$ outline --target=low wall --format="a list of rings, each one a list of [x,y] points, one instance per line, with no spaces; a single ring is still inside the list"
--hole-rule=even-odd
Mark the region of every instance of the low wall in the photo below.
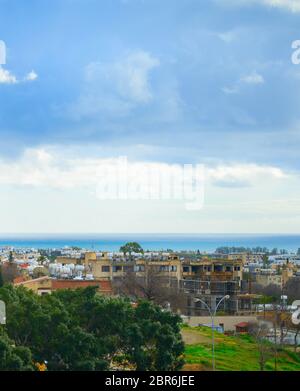
[[[254,322],[258,319],[257,318],[256,316],[216,316],[215,319],[215,326],[219,326],[223,325],[224,329],[224,331],[235,331],[235,325],[242,322]],[[211,318],[208,316],[188,316],[184,318],[184,323],[185,323],[193,327],[201,325],[199,324],[211,325]]]

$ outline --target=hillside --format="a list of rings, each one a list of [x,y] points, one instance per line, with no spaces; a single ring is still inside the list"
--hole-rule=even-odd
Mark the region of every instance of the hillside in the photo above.
[[[215,347],[216,369],[223,371],[258,371],[259,367],[258,358],[259,356],[256,345],[252,338],[248,335],[239,336],[228,336],[215,332]],[[182,333],[186,345],[185,352],[185,357],[186,363],[183,370],[211,370],[211,332],[208,328],[183,326]],[[300,355],[295,353],[291,350],[283,349],[278,352],[277,367],[277,371],[300,371]],[[274,355],[271,355],[266,364],[266,370],[274,371]]]

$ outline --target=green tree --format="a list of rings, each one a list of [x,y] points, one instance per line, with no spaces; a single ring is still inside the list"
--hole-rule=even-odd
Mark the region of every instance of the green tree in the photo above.
[[[13,252],[11,251],[10,250],[9,257],[9,261],[11,264],[14,260]]]
[[[34,368],[31,353],[29,349],[24,347],[20,346],[15,347],[14,344],[2,330],[0,333],[0,371],[30,371],[34,370]]]
[[[40,263],[44,263],[42,262],[46,261],[46,259],[45,254],[44,256],[43,254],[39,256],[38,261]]]
[[[142,253],[144,252],[140,244],[136,242],[129,242],[124,245],[120,247],[120,252],[123,252],[125,256],[126,256],[128,253],[131,260],[132,256],[132,253]]]
[[[182,357],[184,349],[184,345],[181,337],[179,323],[180,325],[180,318],[168,311],[163,311],[157,306],[147,301],[142,301],[137,307],[134,312],[134,319],[127,332],[127,344],[126,355],[129,361],[135,365],[136,369],[141,371],[150,370],[161,370],[166,371],[179,370],[182,366],[184,362]]]
[[[90,288],[84,291],[62,291],[54,293],[71,304],[70,311],[85,330],[95,335],[99,352],[110,361],[110,365],[117,363],[128,363],[138,370],[175,370],[180,368],[183,363],[182,356],[184,348],[180,331],[181,318],[147,301],[141,301],[137,307],[133,308],[129,301],[125,299],[107,298],[96,294],[95,288]]]
[[[262,258],[263,263],[263,267],[265,268],[269,268],[268,267],[270,264],[269,258],[267,254],[264,254]]]
[[[0,290],[0,299],[6,302],[7,320],[6,328],[8,336],[16,346],[29,349],[34,362],[48,362],[47,366],[48,370],[61,370],[65,371],[80,370],[104,370],[121,366],[142,370],[174,370],[180,368],[182,364],[183,343],[180,332],[180,318],[168,311],[164,311],[160,307],[148,302],[140,302],[136,308],[132,306],[128,299],[106,297],[99,294],[96,287],[91,287],[83,289],[57,291],[50,295],[39,296],[23,287],[15,287],[11,285],[5,285]]]
[[[45,276],[49,276],[49,270],[46,268],[42,266],[38,266],[33,269],[32,274],[33,278],[37,278]]]

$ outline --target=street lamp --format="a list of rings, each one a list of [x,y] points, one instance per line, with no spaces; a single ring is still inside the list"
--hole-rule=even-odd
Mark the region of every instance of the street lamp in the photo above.
[[[222,302],[225,300],[229,299],[231,297],[228,295],[226,295],[222,297],[215,307],[214,311],[206,302],[199,298],[195,298],[194,301],[195,302],[201,302],[208,310],[211,318],[212,326],[212,362],[213,372],[215,369],[215,350],[214,331],[214,321],[216,314],[217,310]]]

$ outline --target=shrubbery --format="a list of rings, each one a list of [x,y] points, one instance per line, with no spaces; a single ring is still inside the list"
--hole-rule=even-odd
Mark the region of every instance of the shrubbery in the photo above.
[[[183,364],[182,356],[184,348],[180,332],[180,318],[173,314],[149,302],[142,301],[134,308],[128,300],[119,298],[110,298],[99,295],[94,287],[83,289],[57,291],[50,295],[39,296],[23,287],[16,288],[10,285],[6,285],[0,289],[0,299],[7,304],[7,324],[0,335],[0,369],[23,370],[34,369],[34,363],[40,363],[47,362],[47,370],[108,370],[112,368],[127,368],[139,370],[179,370]]]

